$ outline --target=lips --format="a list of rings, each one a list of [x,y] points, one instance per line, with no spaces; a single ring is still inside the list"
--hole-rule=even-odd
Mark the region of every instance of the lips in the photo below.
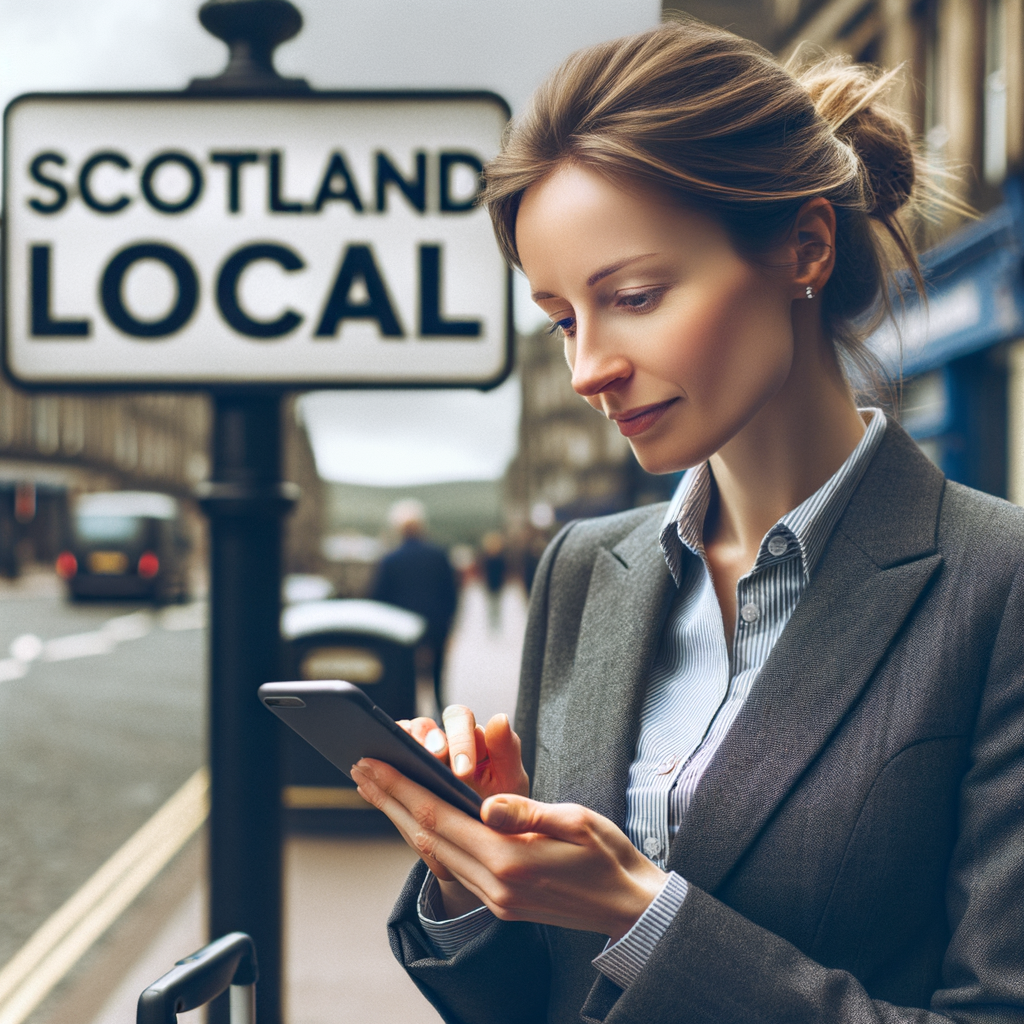
[[[621,413],[611,415],[623,436],[628,437],[635,436],[647,430],[657,422],[662,416],[678,399],[673,398],[668,401],[638,408]]]

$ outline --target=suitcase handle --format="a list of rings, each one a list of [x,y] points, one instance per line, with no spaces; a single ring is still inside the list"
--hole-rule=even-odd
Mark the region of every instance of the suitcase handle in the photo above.
[[[255,985],[258,975],[255,947],[252,939],[245,933],[235,932],[218,939],[177,963],[174,968],[146,989],[140,996],[137,1009],[137,1024],[176,1024],[177,1015],[204,1005],[231,987],[231,1024],[255,1024]]]

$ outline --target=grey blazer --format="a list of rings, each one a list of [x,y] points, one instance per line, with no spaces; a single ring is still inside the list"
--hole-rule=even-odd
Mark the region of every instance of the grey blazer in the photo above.
[[[834,533],[807,589],[699,788],[667,862],[692,884],[686,902],[634,984],[624,993],[590,965],[607,940],[593,933],[498,921],[448,961],[431,956],[416,919],[416,896],[426,869],[415,868],[388,924],[394,952],[427,997],[451,1024],[605,1021],[609,1024],[768,1022],[1024,1022],[1024,510],[946,481],[892,422]],[[634,752],[644,685],[674,590],[657,541],[662,506],[570,525],[553,541],[536,576],[525,648],[517,723],[537,799],[583,803],[623,826],[628,767]]]

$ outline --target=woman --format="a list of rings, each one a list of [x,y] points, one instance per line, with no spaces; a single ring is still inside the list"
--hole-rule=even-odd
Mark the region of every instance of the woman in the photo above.
[[[467,708],[448,709],[445,735],[423,719],[408,728],[485,797],[481,824],[452,809],[383,764],[362,760],[353,771],[362,795],[387,813],[421,856],[389,924],[394,952],[448,1022],[869,1021],[1024,1021],[1024,597],[1021,510],[946,481],[881,410],[858,410],[843,368],[863,362],[864,316],[888,294],[887,254],[896,251],[917,268],[896,213],[916,192],[914,155],[905,129],[878,102],[883,81],[838,62],[794,78],[757,47],[717,29],[685,22],[574,54],[539,92],[487,172],[486,198],[504,253],[527,274],[535,298],[563,334],[574,388],[624,433],[647,471],[688,470],[670,504],[568,525],[545,553],[532,594],[515,734],[501,715],[480,729]]]

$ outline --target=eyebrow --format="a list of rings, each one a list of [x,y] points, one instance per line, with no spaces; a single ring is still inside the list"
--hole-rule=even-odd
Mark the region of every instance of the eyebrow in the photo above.
[[[612,264],[600,269],[588,277],[586,283],[588,287],[592,287],[600,281],[634,263],[658,255],[652,252],[638,255]],[[533,300],[538,301],[554,297],[550,293],[536,292],[532,294]]]

